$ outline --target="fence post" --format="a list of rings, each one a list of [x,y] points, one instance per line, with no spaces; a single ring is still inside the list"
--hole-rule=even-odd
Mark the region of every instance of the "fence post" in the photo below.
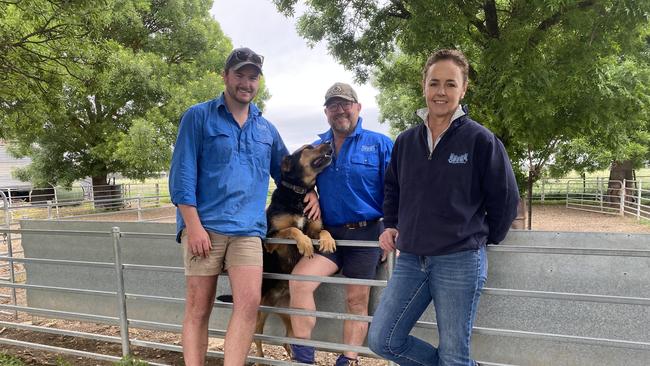
[[[565,208],[569,208],[569,189],[570,181],[569,179],[566,183],[566,193]]]
[[[89,187],[89,196],[91,205],[91,209],[95,210],[95,203],[94,205],[95,200],[94,193],[94,187],[92,181]]]
[[[125,291],[124,286],[123,268],[121,258],[120,239],[121,235],[119,227],[112,227],[112,233],[114,253],[114,263],[116,272],[117,286],[117,300],[119,312],[120,334],[121,335],[122,351],[123,356],[129,356],[130,354],[129,334]]]
[[[142,221],[142,211],[141,202],[141,198],[139,195],[137,198],[137,220],[138,222]]]
[[[5,233],[6,237],[7,249],[7,256],[12,259],[8,262],[9,270],[10,283],[15,284],[15,271],[13,259],[12,236],[11,232]],[[0,198],[2,198],[5,220],[5,224],[7,229],[11,230],[11,219],[9,211],[9,201],[4,193],[5,192],[0,191]],[[16,288],[12,286],[11,291],[11,304],[17,307],[17,301]],[[15,320],[18,319],[18,310],[13,311],[13,316]]]
[[[392,277],[395,264],[396,254],[396,250],[393,251],[389,253],[388,254],[386,259],[387,271],[387,282],[388,280],[389,282]],[[388,361],[388,366],[396,366],[397,364],[392,361]]]
[[[600,211],[603,212],[604,210],[604,206],[603,208],[604,202],[603,186],[602,181],[598,176],[597,178],[597,187],[599,195],[600,207]]]
[[[60,217],[59,207],[58,200],[57,188],[56,186],[52,186],[54,191],[54,200],[56,215],[57,221]]]
[[[387,281],[388,279],[389,281],[392,276],[395,264],[395,251],[388,253],[388,254],[386,258],[387,272]]]
[[[543,205],[545,198],[545,178],[542,178],[541,183],[541,202]]]
[[[8,188],[7,191],[8,204],[11,205],[12,205],[12,201],[11,188]]]
[[[625,203],[625,199],[626,191],[625,193],[626,187],[626,179],[623,179],[621,187],[620,196],[620,216],[624,216]]]
[[[640,178],[637,183],[638,183],[637,202],[637,221],[640,221],[641,215],[640,209],[641,209],[642,189],[642,181]]]
[[[160,190],[159,183],[155,183],[155,193],[157,202],[157,206],[160,206]]]
[[[51,200],[47,200],[47,216],[48,220],[51,220],[52,218],[52,202]]]
[[[11,219],[11,217],[9,209],[9,203],[6,195],[0,189],[0,197],[2,198],[4,211],[5,223],[8,229],[10,227]]]

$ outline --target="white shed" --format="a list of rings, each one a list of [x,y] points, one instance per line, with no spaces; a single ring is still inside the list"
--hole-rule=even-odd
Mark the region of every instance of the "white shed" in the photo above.
[[[13,189],[30,191],[31,187],[31,183],[27,182],[23,182],[12,177],[12,171],[16,168],[25,166],[31,163],[31,159],[27,158],[16,159],[7,152],[5,141],[0,139],[0,189],[4,190],[8,188]]]

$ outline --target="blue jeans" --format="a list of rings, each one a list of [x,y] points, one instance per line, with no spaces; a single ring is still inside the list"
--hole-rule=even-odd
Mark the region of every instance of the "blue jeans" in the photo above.
[[[419,256],[402,252],[397,259],[393,274],[381,297],[380,303],[375,312],[368,335],[368,344],[371,350],[379,355],[400,365],[420,365],[443,366],[459,365],[466,366],[474,365],[474,361],[470,358],[470,342],[472,326],[476,316],[481,290],[487,278],[487,260],[485,246],[477,250],[464,251],[447,255],[433,256]],[[412,329],[432,300],[434,305],[438,327],[439,343],[438,348],[409,334]]]

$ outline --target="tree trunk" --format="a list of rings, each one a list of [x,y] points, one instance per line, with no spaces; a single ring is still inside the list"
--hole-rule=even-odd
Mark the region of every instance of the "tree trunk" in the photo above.
[[[528,213],[527,210],[527,206],[525,197],[521,197],[517,209],[517,215],[511,226],[512,229],[526,229]]]
[[[123,206],[121,191],[121,185],[109,185],[106,174],[102,176],[92,176],[93,196],[96,208],[99,208],[111,210],[120,210]]]
[[[527,181],[527,190],[528,212],[528,223],[527,228],[528,230],[532,230],[532,206],[533,184],[533,173],[530,169]]]
[[[626,184],[626,188],[632,191],[636,188],[635,175],[632,162],[631,160],[626,160],[624,161],[617,161],[613,162],[610,171],[606,201],[607,201],[614,205],[620,204],[620,199],[621,195],[622,183],[625,179]],[[626,200],[634,201],[634,195],[626,193]]]
[[[107,179],[107,175],[102,175],[104,176],[94,176],[91,178],[93,187],[94,188],[96,187],[100,189],[108,185]]]

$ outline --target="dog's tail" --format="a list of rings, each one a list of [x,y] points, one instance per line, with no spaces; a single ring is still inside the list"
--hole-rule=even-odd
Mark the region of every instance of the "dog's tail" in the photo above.
[[[233,296],[231,295],[221,295],[217,297],[217,300],[223,302],[229,303],[233,303]]]

